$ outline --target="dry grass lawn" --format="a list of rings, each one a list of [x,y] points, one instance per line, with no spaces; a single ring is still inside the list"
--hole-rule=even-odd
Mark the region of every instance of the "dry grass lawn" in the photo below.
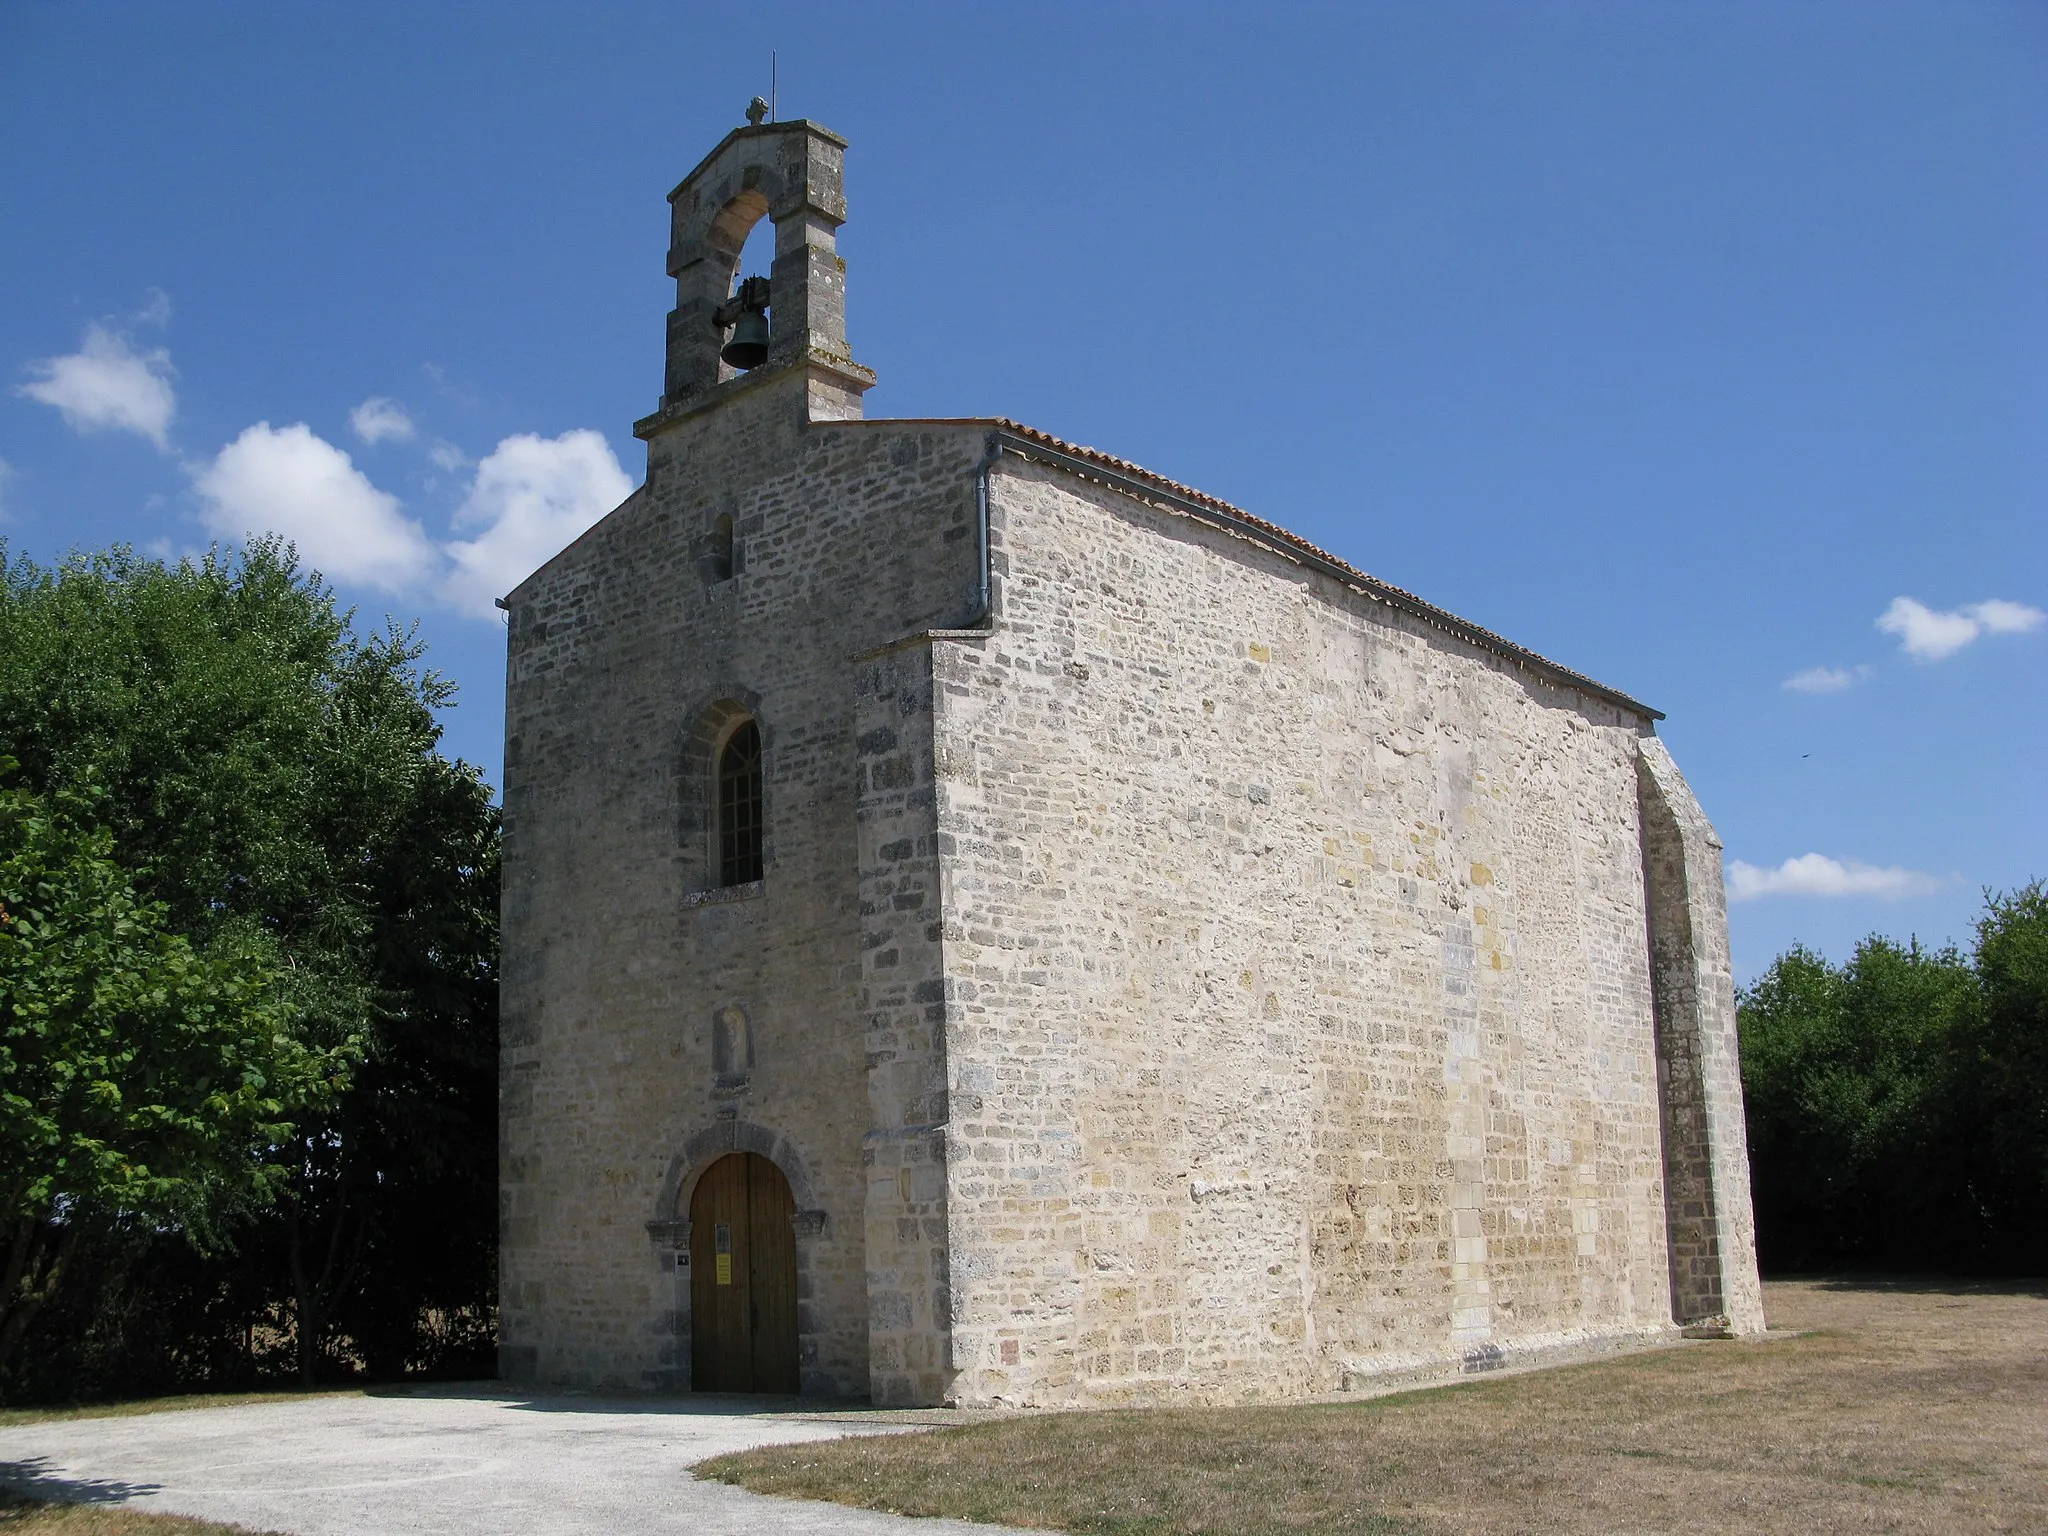
[[[0,1536],[252,1536],[242,1528],[180,1517],[148,1514],[103,1504],[52,1504],[37,1502],[0,1487]]]
[[[1325,1533],[1601,1533],[1645,1532],[1870,1533],[2048,1532],[2048,1288],[1804,1281],[1766,1287],[1773,1328],[1811,1331],[1798,1338],[1712,1343],[1352,1404],[1051,1414],[952,1430],[764,1449],[700,1464],[698,1474],[757,1490],[919,1515],[941,1515],[1107,1536],[1321,1536]]]

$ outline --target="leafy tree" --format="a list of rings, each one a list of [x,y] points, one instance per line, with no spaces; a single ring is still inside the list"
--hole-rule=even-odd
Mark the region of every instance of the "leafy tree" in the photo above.
[[[0,789],[0,1195],[6,1230],[4,1283],[0,1283],[0,1366],[15,1352],[31,1322],[56,1293],[82,1237],[95,1224],[120,1219],[212,1237],[234,1213],[268,1200],[284,1172],[265,1156],[291,1130],[290,1117],[329,1098],[353,1052],[351,1041],[321,1050],[295,1032],[290,987],[262,933],[223,924],[202,947],[167,929],[165,907],[137,897],[129,875],[113,860],[111,836],[81,825],[92,804],[61,792],[50,804],[21,789]]]
[[[1969,1065],[1974,1090],[1968,1107],[1971,1189],[1988,1225],[1999,1234],[2007,1265],[2034,1274],[2048,1273],[2048,887],[2038,880],[2017,891],[1989,897],[1977,927],[1976,966],[1981,1000]]]
[[[2048,899],[2039,883],[2008,895],[1988,897],[1972,956],[1871,936],[1838,968],[1801,947],[1782,955],[1739,999],[1742,1062],[1760,1253],[1768,1266],[1791,1269],[1844,1265],[1955,1271],[2040,1269],[2048,1260]]]
[[[438,1346],[466,1345],[472,1374],[493,1340],[489,1309],[496,1245],[496,1030],[497,816],[475,776],[446,763],[420,777],[405,799],[389,803],[359,872],[364,891],[362,948],[375,986],[372,1046],[354,1089],[295,1145],[294,1196],[275,1217],[300,1319],[301,1374],[310,1380],[322,1337],[339,1325],[377,1375],[390,1376],[433,1365]]]
[[[52,569],[0,557],[0,742],[34,789],[97,785],[95,816],[142,897],[161,906],[168,928],[202,947],[229,933],[259,934],[288,978],[295,1032],[319,1047],[359,1039],[363,1058],[346,1088],[316,1114],[300,1116],[275,1152],[277,1204],[241,1226],[237,1240],[293,1315],[301,1376],[327,1368],[344,1333],[384,1371],[419,1364],[457,1315],[488,1332],[493,1283],[497,814],[475,769],[440,756],[437,712],[452,703],[452,685],[422,666],[423,645],[396,627],[361,637],[318,577],[300,571],[289,548],[264,542],[171,565],[122,550],[75,556]]]

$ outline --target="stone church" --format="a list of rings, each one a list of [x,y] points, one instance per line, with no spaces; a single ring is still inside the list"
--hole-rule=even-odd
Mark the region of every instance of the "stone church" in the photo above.
[[[503,994],[502,1371],[511,1380],[602,1388],[816,1393],[894,1404],[1101,1404],[1285,1399],[1667,1334],[1677,1326],[1761,1329],[1719,843],[1641,703],[1369,575],[1268,521],[1123,460],[1002,419],[867,419],[845,324],[843,140],[810,121],[757,122],[731,132],[673,192],[665,394],[635,429],[648,451],[645,485],[509,595]],[[740,279],[742,243],[761,217],[774,228],[772,270]]]

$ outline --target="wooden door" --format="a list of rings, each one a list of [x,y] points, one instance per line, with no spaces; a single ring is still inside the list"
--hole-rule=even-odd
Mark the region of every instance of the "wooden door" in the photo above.
[[[692,1386],[697,1391],[791,1393],[799,1391],[797,1336],[794,1201],[786,1179],[770,1160],[751,1153],[732,1153],[718,1160],[702,1176],[691,1199]]]

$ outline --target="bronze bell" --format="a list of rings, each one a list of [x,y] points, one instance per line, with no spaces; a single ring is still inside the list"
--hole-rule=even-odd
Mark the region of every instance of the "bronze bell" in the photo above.
[[[769,348],[769,320],[760,310],[744,310],[736,317],[731,338],[721,350],[720,357],[725,363],[743,371],[757,367],[767,359]]]

